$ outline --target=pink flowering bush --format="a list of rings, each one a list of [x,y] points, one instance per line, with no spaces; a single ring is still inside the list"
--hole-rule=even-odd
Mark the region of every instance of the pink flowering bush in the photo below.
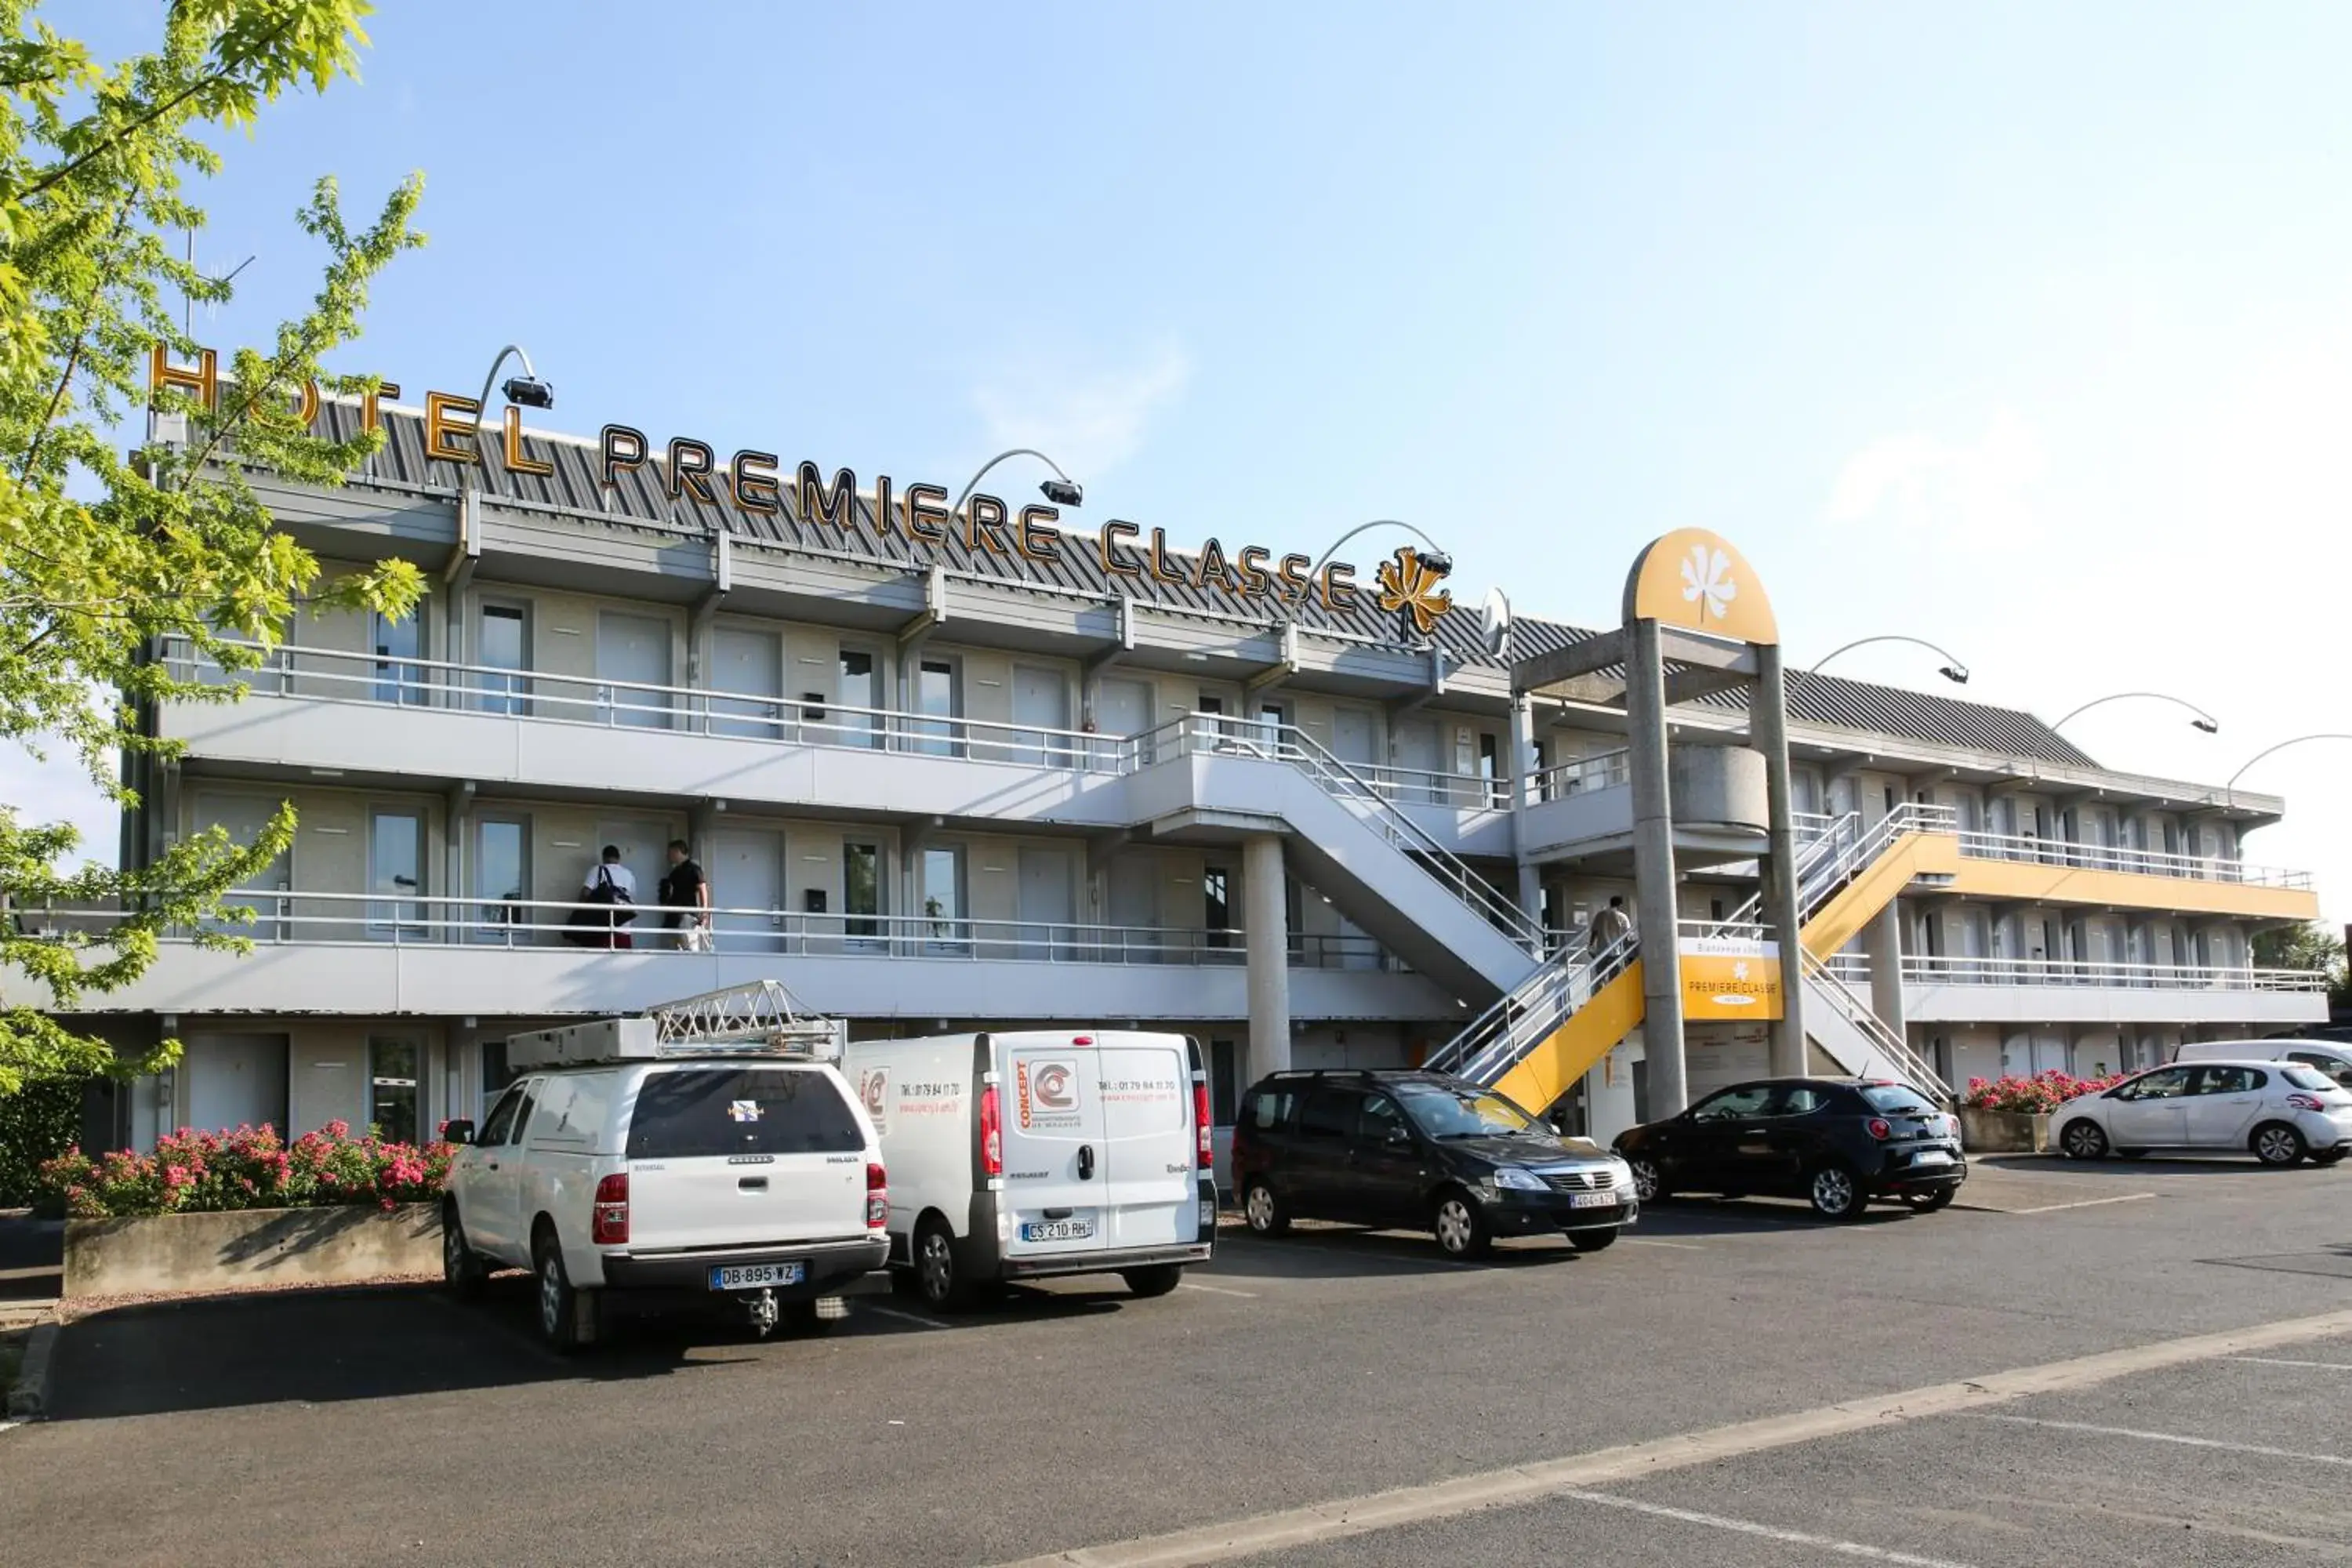
[[[2104,1078],[2081,1079],[2053,1068],[2032,1076],[2004,1076],[1997,1079],[1972,1077],[1962,1102],[1965,1107],[1979,1110],[2046,1115],[2074,1098],[2109,1089],[2132,1075],[2121,1073]]]
[[[75,1148],[39,1167],[41,1190],[73,1217],[117,1217],[176,1213],[368,1204],[390,1209],[399,1203],[432,1200],[445,1185],[455,1146],[440,1140],[423,1146],[383,1140],[373,1129],[355,1138],[347,1121],[335,1121],[287,1144],[270,1125],[218,1132],[184,1129],[162,1138],[152,1154],[122,1150],[92,1157]]]

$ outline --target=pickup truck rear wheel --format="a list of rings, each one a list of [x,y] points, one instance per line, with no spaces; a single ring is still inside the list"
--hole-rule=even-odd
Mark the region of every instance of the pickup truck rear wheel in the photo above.
[[[574,1354],[590,1343],[591,1334],[583,1331],[582,1319],[588,1305],[569,1280],[560,1247],[551,1229],[543,1226],[535,1238],[534,1247],[539,1326],[544,1342],[559,1354]]]
[[[443,1253],[445,1287],[460,1300],[477,1300],[483,1293],[488,1270],[484,1259],[471,1248],[464,1234],[455,1202],[445,1205],[441,1218],[444,1237]]]

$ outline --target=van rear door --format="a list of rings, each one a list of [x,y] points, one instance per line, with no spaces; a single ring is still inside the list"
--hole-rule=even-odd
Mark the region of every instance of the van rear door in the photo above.
[[[865,1135],[845,1093],[821,1068],[696,1064],[654,1069],[640,1079],[627,1121],[631,1252],[721,1247],[751,1247],[866,1236]]]
[[[1107,1237],[1108,1169],[1100,1056],[1092,1036],[1000,1035],[1005,1107],[1003,1117],[1004,1196],[1011,1226],[1005,1250],[1012,1257],[1065,1256],[1100,1251],[1109,1245]]]
[[[1103,1179],[1108,1247],[1115,1249],[1192,1242],[1199,1236],[1198,1161],[1189,1047],[1183,1037],[1123,1033],[1098,1037],[1105,1124]]]

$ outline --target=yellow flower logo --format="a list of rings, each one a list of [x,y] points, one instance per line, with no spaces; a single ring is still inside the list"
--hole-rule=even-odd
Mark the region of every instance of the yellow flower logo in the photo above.
[[[1681,565],[1684,600],[1696,602],[1704,598],[1704,611],[1718,620],[1726,616],[1730,602],[1738,596],[1738,584],[1731,576],[1728,560],[1724,551],[1697,544]]]
[[[1427,562],[1413,546],[1399,547],[1391,561],[1381,563],[1375,574],[1380,591],[1377,602],[1381,610],[1403,613],[1419,636],[1431,636],[1439,618],[1453,607],[1450,592],[1437,588],[1451,569]]]

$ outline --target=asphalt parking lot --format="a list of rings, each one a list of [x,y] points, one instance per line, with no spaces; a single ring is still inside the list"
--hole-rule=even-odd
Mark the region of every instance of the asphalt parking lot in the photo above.
[[[524,1279],[467,1309],[425,1289],[132,1307],[72,1323],[58,1346],[52,1420],[0,1433],[0,1494],[11,1499],[8,1563],[250,1563],[327,1556],[348,1562],[935,1563],[2265,1563],[2352,1562],[2352,1447],[2339,1414],[2352,1393],[2352,1173],[2199,1162],[2076,1166],[2031,1162],[1982,1164],[1953,1210],[1824,1227],[1790,1204],[1662,1205],[1605,1255],[1519,1243],[1481,1267],[1447,1264],[1423,1237],[1323,1228],[1271,1242],[1227,1230],[1219,1260],[1167,1299],[1132,1302],[1110,1281],[1064,1281],[952,1320],[886,1298],[831,1337],[752,1342],[719,1321],[632,1321],[592,1358],[562,1363],[531,1342]]]

